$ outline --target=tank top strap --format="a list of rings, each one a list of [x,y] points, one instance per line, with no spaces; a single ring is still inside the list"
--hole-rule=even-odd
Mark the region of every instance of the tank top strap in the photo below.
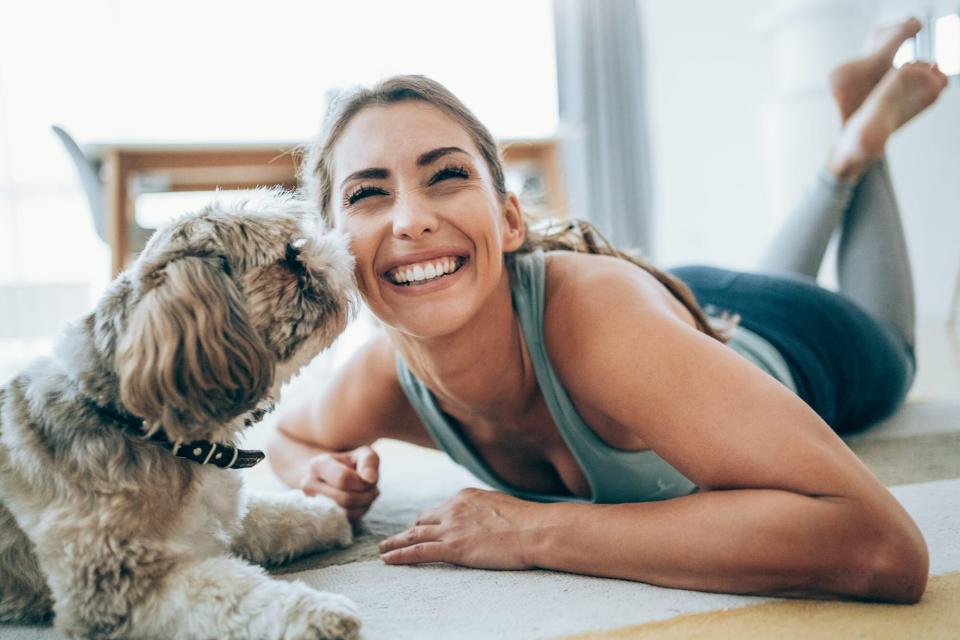
[[[551,364],[543,333],[545,305],[546,256],[543,251],[512,255],[508,259],[513,305],[522,327],[527,348],[542,394],[559,432],[577,461],[591,489],[592,502],[623,502],[625,496],[643,495],[647,499],[660,499],[688,493],[695,488],[694,484],[652,450],[639,452],[616,449],[605,442],[585,423]]]
[[[584,422],[551,365],[544,340],[543,327],[545,300],[546,255],[541,250],[530,253],[507,255],[506,262],[511,288],[512,303],[520,324],[541,393],[559,433],[582,470],[591,491],[590,499],[575,496],[542,494],[524,491],[505,482],[484,462],[437,403],[431,391],[409,370],[399,353],[395,359],[399,384],[433,440],[457,462],[492,487],[524,499],[546,502],[562,501],[610,503],[658,500],[687,494],[696,489],[695,485],[653,451],[626,451],[610,447]]]

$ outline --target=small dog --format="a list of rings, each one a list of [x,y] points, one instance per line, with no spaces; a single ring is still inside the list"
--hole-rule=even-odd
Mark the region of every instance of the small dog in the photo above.
[[[305,497],[298,492],[242,496],[239,468],[258,462],[264,454],[236,448],[234,438],[270,410],[282,384],[332,342],[344,328],[355,307],[352,257],[342,235],[316,227],[319,218],[308,204],[280,191],[263,191],[252,199],[232,206],[218,202],[157,230],[135,264],[112,283],[94,312],[65,331],[52,358],[40,359],[0,390],[0,622],[50,622],[69,636],[114,638],[355,638],[360,625],[353,604],[343,596],[319,592],[300,582],[275,581],[241,558],[268,565],[351,542],[351,530],[344,512],[325,500]]]

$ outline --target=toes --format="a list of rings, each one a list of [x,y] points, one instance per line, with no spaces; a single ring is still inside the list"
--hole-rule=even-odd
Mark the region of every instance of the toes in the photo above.
[[[898,30],[902,39],[901,41],[914,36],[922,29],[922,23],[917,17],[911,17],[910,18],[901,23]]]
[[[922,23],[916,17],[912,17],[895,26],[882,31],[890,34],[886,38],[882,40],[882,45],[878,48],[878,52],[885,58],[892,60],[897,51],[904,42],[910,38],[915,37],[922,27]]]
[[[933,63],[929,66],[931,70],[944,87],[949,80],[947,75],[940,69],[937,63]]]

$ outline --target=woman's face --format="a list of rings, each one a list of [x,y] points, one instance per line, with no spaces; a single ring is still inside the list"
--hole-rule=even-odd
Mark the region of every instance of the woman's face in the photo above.
[[[506,287],[502,253],[518,249],[525,235],[517,202],[512,194],[503,199],[496,193],[489,170],[465,129],[439,109],[420,101],[408,101],[386,106],[368,106],[352,118],[333,149],[332,211],[336,227],[350,234],[359,288],[372,312],[387,325],[420,338],[445,335],[464,325],[479,312],[498,287]]]

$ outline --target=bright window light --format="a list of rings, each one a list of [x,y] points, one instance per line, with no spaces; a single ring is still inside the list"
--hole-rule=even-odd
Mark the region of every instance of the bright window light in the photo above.
[[[914,38],[910,38],[902,44],[895,55],[893,62],[894,67],[898,68],[907,63],[914,61],[916,58],[916,42]]]
[[[54,333],[91,307],[109,281],[110,255],[106,245],[97,235],[83,190],[65,150],[49,128],[60,123],[81,143],[112,141],[145,142],[304,141],[317,134],[331,91],[403,73],[425,74],[445,84],[499,137],[522,138],[555,135],[558,123],[552,0],[485,0],[463,14],[448,0],[387,0],[238,2],[234,0],[32,0],[25,2],[0,0],[0,383],[36,354],[49,350]],[[137,220],[149,228],[205,204],[212,194],[146,194],[137,199]]]
[[[941,71],[947,75],[955,75],[960,73],[960,17],[956,13],[939,17],[935,24],[935,59]]]

